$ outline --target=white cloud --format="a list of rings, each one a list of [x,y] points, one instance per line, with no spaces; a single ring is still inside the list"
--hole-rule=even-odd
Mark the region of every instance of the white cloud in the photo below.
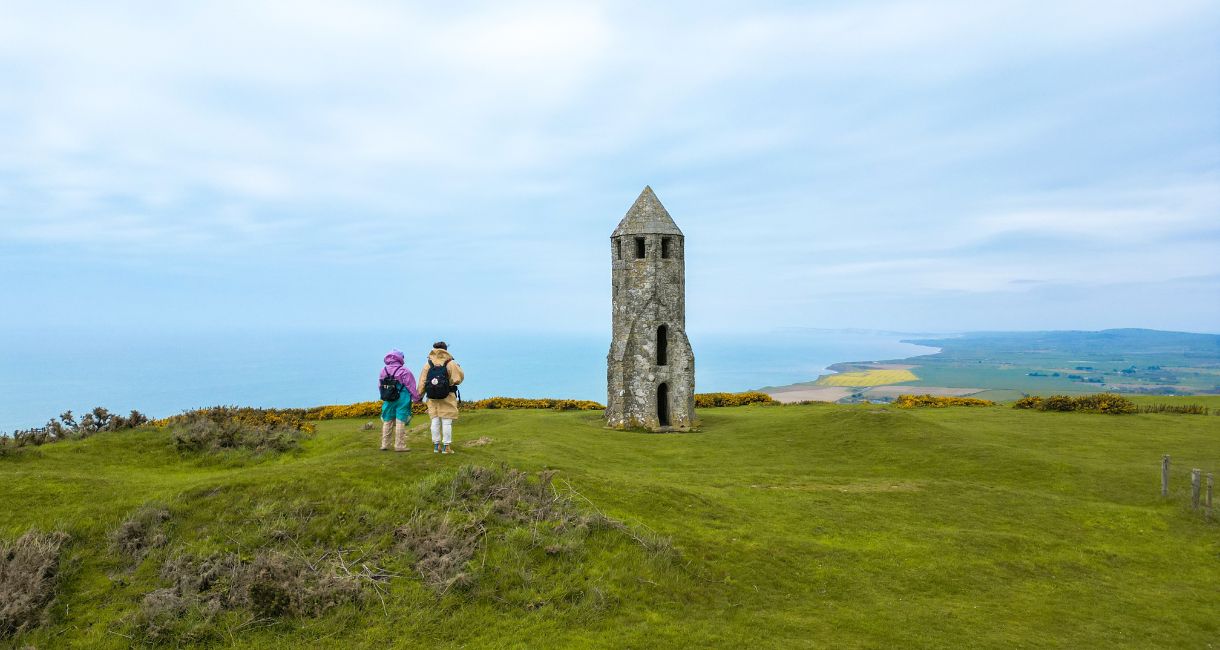
[[[55,3],[5,3],[0,17],[0,244],[35,246],[141,245],[130,254],[196,257],[247,252],[302,252],[330,262],[396,253],[436,238],[433,223],[463,232],[457,245],[497,278],[537,282],[548,250],[583,251],[583,238],[625,209],[638,185],[651,181],[709,256],[702,281],[754,299],[734,259],[767,258],[779,283],[813,296],[852,291],[1025,291],[1019,280],[1050,282],[1179,277],[1216,272],[1213,223],[1219,211],[1216,147],[1196,135],[1220,129],[1216,116],[1195,116],[1194,129],[1149,145],[1167,150],[1166,165],[1145,164],[1134,146],[1126,168],[1089,170],[1092,141],[1077,134],[1163,89],[1165,75],[1180,74],[1173,87],[1191,88],[1216,67],[1204,57],[1175,59],[1175,70],[1110,70],[1108,61],[1144,61],[1146,42],[1185,43],[1191,34],[1220,32],[1220,10],[1205,0],[1020,2],[1013,0],[796,4],[749,10],[705,3],[525,2],[461,5],[285,2],[60,6]],[[1003,244],[1024,237],[1090,243],[1087,257]],[[1192,124],[1175,113],[1152,123]],[[1115,128],[1101,137],[1141,137]],[[559,261],[573,267],[584,260],[570,254]]]

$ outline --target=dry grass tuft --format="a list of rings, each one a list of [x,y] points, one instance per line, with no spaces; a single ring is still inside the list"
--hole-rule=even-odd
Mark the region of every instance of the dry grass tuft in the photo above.
[[[162,527],[170,518],[170,513],[167,507],[161,504],[148,503],[132,512],[109,536],[112,549],[118,554],[136,563],[140,562],[150,550],[162,547],[169,541]]]
[[[479,540],[487,530],[480,524],[456,524],[447,516],[435,519],[417,515],[409,523],[396,529],[395,535],[405,549],[410,551],[415,559],[413,566],[424,582],[439,593],[444,593],[455,587],[460,588],[471,586],[472,578],[465,570],[466,564],[474,555]]]
[[[136,621],[145,641],[152,642],[196,643],[206,641],[215,633],[214,620],[224,611],[249,610],[258,621],[268,621],[287,616],[318,616],[338,605],[363,602],[365,582],[386,580],[389,576],[363,566],[353,573],[352,568],[359,560],[345,560],[342,552],[327,552],[316,560],[261,549],[248,561],[231,552],[202,558],[182,554],[172,557],[162,566],[161,577],[172,585],[146,594]]]
[[[70,539],[66,533],[56,531],[45,533],[31,529],[15,541],[0,543],[0,638],[14,636],[38,626],[43,622],[46,608],[55,597],[62,548]]]

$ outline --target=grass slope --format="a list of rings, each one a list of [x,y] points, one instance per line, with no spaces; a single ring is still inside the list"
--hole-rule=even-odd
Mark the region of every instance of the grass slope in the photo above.
[[[1113,416],[1030,412],[1001,407],[906,410],[872,405],[810,405],[703,410],[703,433],[663,436],[605,431],[597,412],[487,411],[468,414],[456,427],[459,441],[486,435],[493,442],[449,456],[381,453],[359,421],[325,421],[302,451],[271,459],[181,457],[158,431],[106,434],[78,442],[49,445],[0,461],[0,536],[14,538],[32,525],[71,533],[64,582],[47,626],[14,642],[42,647],[129,647],[130,620],[144,594],[161,585],[154,564],[172,548],[241,552],[284,529],[294,530],[305,544],[388,549],[392,528],[409,519],[425,491],[464,464],[507,464],[525,470],[551,469],[610,516],[671,538],[682,559],[664,563],[621,536],[598,534],[577,558],[515,558],[494,550],[488,563],[514,567],[493,575],[490,595],[436,595],[411,574],[408,557],[386,566],[406,576],[392,581],[386,602],[340,607],[317,619],[289,619],[264,627],[238,615],[223,619],[222,642],[240,647],[409,647],[417,645],[505,647],[1049,647],[1207,647],[1220,633],[1216,607],[1220,570],[1220,527],[1188,509],[1185,473],[1191,467],[1220,470],[1220,417],[1156,415]],[[132,510],[150,501],[165,502],[173,513],[166,546],[132,569],[110,551],[105,536]],[[598,603],[547,602],[544,594],[568,585],[606,594]],[[1163,501],[1157,492],[1161,454],[1174,456],[1174,495]],[[1217,408],[1220,398],[1191,398]]]

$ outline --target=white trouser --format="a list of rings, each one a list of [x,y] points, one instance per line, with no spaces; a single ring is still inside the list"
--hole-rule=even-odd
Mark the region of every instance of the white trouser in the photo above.
[[[452,433],[453,419],[447,418],[434,418],[431,419],[431,436],[434,444],[442,442],[442,431],[443,433],[443,443],[448,446],[452,441]]]

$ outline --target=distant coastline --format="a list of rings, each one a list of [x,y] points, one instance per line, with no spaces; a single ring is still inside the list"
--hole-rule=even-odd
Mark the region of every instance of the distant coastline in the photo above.
[[[69,409],[78,414],[97,406],[124,413],[132,409],[163,418],[189,409],[223,404],[286,408],[353,403],[377,398],[373,380],[387,349],[425,350],[436,337],[433,332],[390,330],[168,332],[164,333],[108,332],[82,329],[50,332],[25,332],[0,339],[0,432],[36,427]],[[609,333],[569,334],[518,334],[459,330],[444,334],[469,377],[463,397],[472,400],[496,396],[606,400],[606,355]],[[738,392],[760,384],[783,385],[815,378],[841,359],[909,356],[931,349],[898,340],[916,335],[885,332],[789,328],[769,332],[730,334],[690,334],[696,357],[696,389],[700,392]],[[60,369],[79,366],[79,350],[88,350],[89,372],[64,374]]]

